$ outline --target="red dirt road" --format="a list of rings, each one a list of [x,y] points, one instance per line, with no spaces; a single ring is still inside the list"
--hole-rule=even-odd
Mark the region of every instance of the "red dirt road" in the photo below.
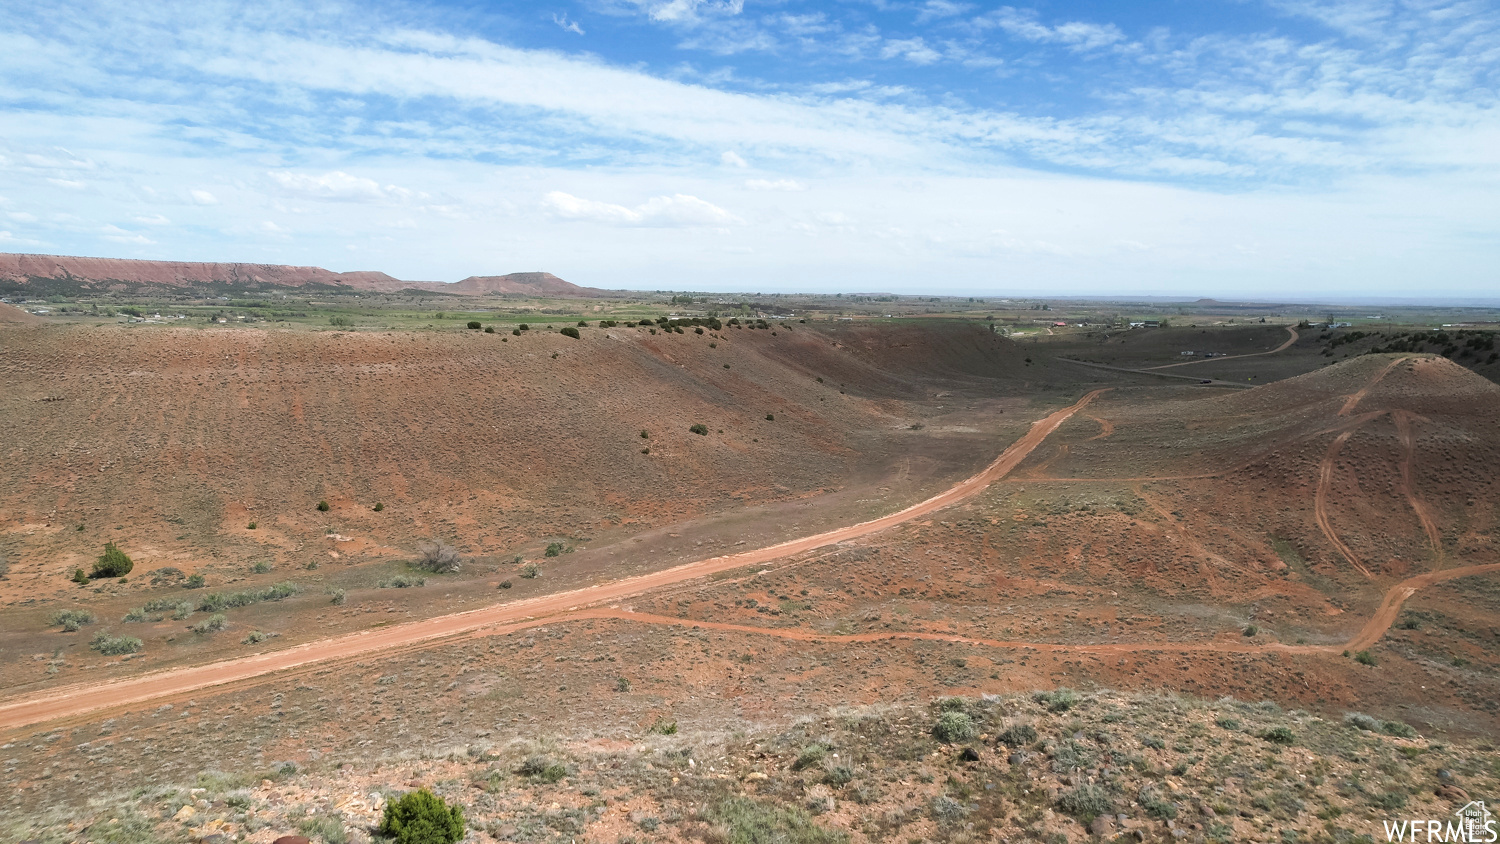
[[[520,624],[545,617],[558,622],[583,606],[618,601],[647,591],[736,568],[770,562],[783,557],[875,533],[968,499],[1010,472],[1063,423],[1107,389],[1099,389],[1032,424],[1030,430],[979,473],[937,495],[901,511],[861,523],[751,551],[712,558],[580,589],[311,642],[283,650],[197,666],[180,668],[104,684],[68,686],[37,697],[0,703],[0,729],[9,729],[185,693],[318,663],[452,637],[486,628]]]

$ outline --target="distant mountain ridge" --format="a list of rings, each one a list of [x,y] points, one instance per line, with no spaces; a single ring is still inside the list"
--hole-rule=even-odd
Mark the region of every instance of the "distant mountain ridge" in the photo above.
[[[210,288],[215,289],[320,288],[349,291],[392,292],[407,290],[465,295],[528,295],[561,298],[598,298],[606,291],[578,286],[547,272],[524,272],[492,276],[472,276],[456,283],[402,280],[378,271],[335,272],[318,267],[228,262],[180,262],[13,253],[0,253],[0,291],[38,294],[103,292],[112,291],[133,293],[157,290]]]

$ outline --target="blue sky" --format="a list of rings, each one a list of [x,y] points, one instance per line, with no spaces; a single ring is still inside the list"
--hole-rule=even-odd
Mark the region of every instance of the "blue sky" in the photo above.
[[[717,0],[587,0],[552,4],[177,2],[135,4],[10,0],[0,24],[0,250],[144,258],[310,264],[429,280],[542,268],[584,285],[656,289],[1257,296],[1487,296],[1500,287],[1500,10],[1485,2],[1197,1],[991,3],[948,0],[802,3]]]

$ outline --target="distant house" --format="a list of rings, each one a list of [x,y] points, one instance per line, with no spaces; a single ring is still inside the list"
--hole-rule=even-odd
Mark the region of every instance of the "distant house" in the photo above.
[[[1186,356],[1194,356],[1196,353],[1193,351],[1182,351],[1179,355]]]
[[[1140,324],[1144,327],[1155,328],[1160,326],[1160,321],[1156,320],[1147,320]]]

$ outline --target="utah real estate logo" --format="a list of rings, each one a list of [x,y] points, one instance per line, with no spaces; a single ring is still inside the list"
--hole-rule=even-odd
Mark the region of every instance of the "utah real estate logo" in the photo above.
[[[1473,801],[1454,812],[1456,820],[1448,822],[1416,819],[1384,822],[1387,840],[1391,842],[1460,842],[1464,844],[1493,844],[1500,836],[1494,816],[1487,810],[1483,801]]]

